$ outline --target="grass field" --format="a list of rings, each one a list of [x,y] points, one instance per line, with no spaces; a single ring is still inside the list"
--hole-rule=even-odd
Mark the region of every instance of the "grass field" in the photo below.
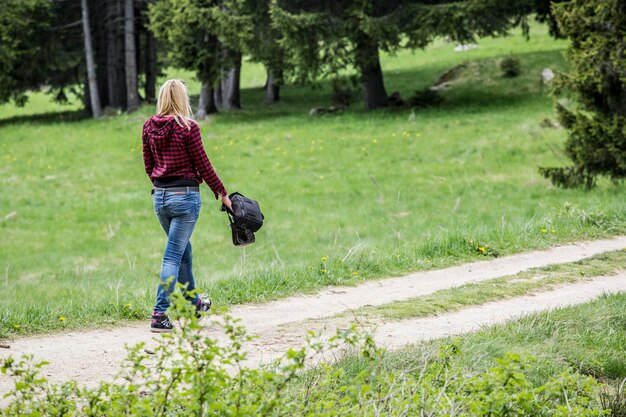
[[[193,238],[195,274],[199,285],[219,304],[255,302],[335,284],[441,266],[574,240],[623,233],[626,229],[626,189],[603,180],[593,191],[556,189],[538,175],[537,166],[566,164],[561,151],[565,130],[540,127],[542,120],[555,117],[551,98],[539,80],[542,67],[563,68],[563,41],[552,40],[543,26],[533,26],[529,42],[517,32],[509,38],[480,40],[478,49],[460,54],[452,51],[454,45],[438,41],[426,50],[382,57],[388,92],[399,90],[404,97],[433,83],[442,72],[463,62],[470,65],[445,96],[441,107],[413,112],[405,109],[364,112],[358,102],[340,115],[308,117],[309,108],[329,105],[329,89],[289,86],[282,91],[283,102],[273,106],[263,105],[263,69],[247,63],[243,70],[242,111],[218,115],[201,123],[206,150],[229,191],[239,191],[259,200],[267,220],[254,245],[243,250],[231,246],[226,218],[205,187],[203,191],[203,210]],[[22,110],[0,105],[0,184],[4,197],[0,201],[0,271],[5,295],[0,302],[0,337],[64,328],[108,324],[146,317],[152,307],[165,239],[152,210],[149,182],[143,171],[140,147],[141,124],[155,109],[146,105],[137,113],[94,120],[80,118],[76,105],[65,109],[48,103],[41,94],[34,94],[31,104]],[[522,61],[523,74],[514,80],[500,77],[498,61],[513,52]],[[187,72],[171,72],[169,76],[186,77],[192,94],[200,89]]]
[[[518,409],[513,412],[516,395],[529,399],[533,405],[537,401],[519,387],[511,388],[511,400],[500,391],[519,382],[543,392],[542,386],[555,378],[576,378],[578,382],[573,385],[578,387],[584,375],[600,383],[591,390],[585,403],[600,415],[623,416],[626,409],[626,350],[626,294],[607,295],[587,304],[535,314],[500,325],[487,327],[475,333],[461,337],[440,339],[411,346],[404,349],[384,353],[383,358],[374,362],[355,355],[348,355],[332,369],[350,382],[353,376],[366,374],[374,370],[385,376],[391,375],[422,376],[430,363],[445,363],[444,375],[451,374],[449,386],[463,385],[477,377],[494,377],[500,375],[504,379],[489,385],[484,383],[484,393],[473,394],[472,399],[492,401],[494,409],[498,403],[505,411],[489,413],[490,409],[475,415],[536,415]],[[583,411],[567,404],[559,410],[564,415],[584,415]],[[315,382],[323,379],[323,371],[314,368],[307,380]],[[507,365],[514,361],[520,365],[512,371],[502,373],[502,366]],[[453,408],[450,400],[444,397],[442,401],[443,407]],[[416,398],[420,399],[428,396],[428,390],[423,390]],[[302,391],[301,385],[293,388],[295,393]],[[599,414],[600,409],[611,409],[605,414]],[[411,390],[400,390],[400,396]],[[465,415],[451,411],[449,415]],[[553,411],[544,415],[558,415]],[[439,386],[431,380],[431,386]],[[575,395],[570,397],[570,401],[576,399]]]
[[[423,343],[397,351],[387,353],[387,358],[383,366],[387,366],[391,369],[411,369],[424,357],[438,351],[442,345],[453,344],[459,348],[462,354],[453,362],[453,367],[459,366],[467,369],[468,374],[483,371],[494,364],[495,359],[504,357],[507,352],[534,358],[529,373],[536,383],[542,383],[547,377],[555,376],[569,368],[582,373],[590,375],[603,382],[618,382],[626,378],[626,313],[626,294],[605,295],[591,303],[535,314],[500,325],[488,327],[475,333],[455,338],[447,338]],[[342,366],[357,371],[362,364],[358,358],[347,358]]]

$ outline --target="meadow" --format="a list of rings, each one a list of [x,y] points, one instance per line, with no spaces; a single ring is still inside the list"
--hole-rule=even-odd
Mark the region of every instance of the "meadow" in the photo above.
[[[602,383],[619,385],[626,379],[626,353],[623,348],[626,342],[624,306],[626,306],[626,295],[622,294],[604,295],[591,302],[561,309],[534,314],[500,325],[487,327],[473,334],[421,343],[398,351],[388,352],[382,366],[389,371],[413,369],[426,357],[434,358],[443,346],[455,346],[462,353],[451,361],[452,369],[463,369],[462,374],[469,375],[478,372],[483,372],[496,364],[498,359],[513,354],[527,359],[526,373],[534,384],[542,384],[550,377],[554,377],[567,370],[591,376]],[[360,358],[353,356],[344,359],[340,366],[352,373],[358,373],[364,365]],[[621,401],[625,405],[626,393],[624,384],[621,389]]]
[[[567,133],[561,128],[545,127],[544,119],[555,120],[553,101],[540,81],[541,68],[566,69],[562,53],[567,43],[551,39],[542,25],[533,25],[528,42],[517,30],[509,38],[481,39],[477,49],[462,53],[453,52],[454,45],[439,40],[425,50],[382,57],[388,92],[398,91],[405,97],[432,84],[445,71],[464,62],[468,66],[445,93],[441,106],[413,111],[405,108],[365,112],[358,100],[340,114],[309,117],[310,108],[329,105],[329,85],[284,87],[281,103],[270,106],[263,103],[264,72],[260,66],[248,62],[243,67],[242,111],[218,114],[200,123],[207,152],[229,191],[238,191],[259,201],[267,220],[254,245],[241,249],[231,245],[227,220],[206,186],[203,190],[203,209],[193,237],[194,269],[198,285],[219,305],[264,301],[329,285],[343,284],[539,248],[570,241],[619,234],[626,230],[625,186],[602,180],[593,191],[556,189],[538,174],[538,166],[560,166],[568,163],[561,149]],[[97,121],[83,118],[76,103],[65,108],[48,102],[42,93],[34,93],[24,109],[0,105],[0,234],[0,268],[4,296],[0,302],[0,337],[58,329],[111,324],[126,320],[145,319],[152,309],[165,239],[152,210],[150,183],[143,170],[140,133],[143,122],[155,109],[147,104],[134,114],[111,115]],[[500,76],[499,61],[512,54],[521,60],[522,76],[511,79]],[[184,77],[192,93],[200,91],[190,72],[169,71],[166,77]]]

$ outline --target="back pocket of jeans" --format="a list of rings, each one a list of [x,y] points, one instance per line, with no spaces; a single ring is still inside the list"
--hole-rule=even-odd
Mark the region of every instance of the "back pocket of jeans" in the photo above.
[[[182,194],[180,195],[176,195],[169,203],[169,209],[173,216],[177,216],[193,214],[198,215],[199,208],[197,198],[194,194]]]
[[[191,214],[192,210],[192,205],[194,204],[188,201],[179,201],[177,200],[170,203],[170,209],[171,213],[175,216]]]

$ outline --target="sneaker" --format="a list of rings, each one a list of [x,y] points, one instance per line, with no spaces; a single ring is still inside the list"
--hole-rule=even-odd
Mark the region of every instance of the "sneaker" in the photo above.
[[[159,333],[169,332],[173,330],[173,326],[167,315],[163,313],[158,313],[154,312],[152,316],[151,329],[152,332]]]
[[[196,306],[196,315],[197,317],[201,317],[201,313],[203,313],[207,312],[211,309],[212,305],[212,301],[208,298],[204,299],[203,298],[199,298],[197,303]]]

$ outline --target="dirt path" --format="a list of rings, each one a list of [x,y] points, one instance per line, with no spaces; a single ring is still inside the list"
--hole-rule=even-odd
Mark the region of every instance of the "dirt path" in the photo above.
[[[240,306],[232,310],[234,315],[242,319],[242,324],[248,328],[258,330],[271,328],[286,323],[328,316],[369,305],[374,306],[430,294],[439,290],[515,274],[536,267],[577,261],[600,253],[626,248],[626,236],[621,236],[614,239],[585,242],[556,247],[543,251],[535,251],[499,258],[471,263],[449,268],[415,273],[400,277],[366,282],[357,286],[349,287],[332,287],[310,296],[298,296],[264,304]]]
[[[588,281],[562,286],[553,290],[487,303],[440,315],[396,321],[369,323],[358,318],[332,317],[297,323],[291,323],[281,326],[272,334],[263,333],[250,353],[258,356],[263,354],[266,360],[280,355],[287,347],[301,344],[307,331],[319,332],[324,336],[330,337],[335,333],[335,329],[348,327],[358,319],[358,323],[373,334],[378,344],[390,348],[397,348],[420,341],[429,340],[476,331],[483,327],[501,323],[533,313],[585,303],[605,294],[620,292],[626,292],[626,270],[616,275],[596,277]]]
[[[231,312],[235,317],[239,317],[250,332],[261,337],[247,348],[253,364],[270,360],[290,346],[298,346],[301,342],[304,328],[301,322],[305,320],[319,320],[317,326],[331,330],[342,323],[332,320],[320,320],[344,311],[370,305],[378,305],[433,293],[438,290],[517,273],[530,268],[579,260],[599,253],[626,248],[626,235],[612,239],[579,243],[459,266],[440,270],[421,272],[402,277],[367,282],[356,287],[334,287],[310,296],[299,296],[265,304],[234,307]],[[0,357],[33,354],[36,359],[49,361],[43,372],[49,380],[57,382],[74,379],[81,384],[92,386],[102,379],[108,379],[115,374],[125,353],[125,346],[143,342],[150,346],[154,344],[156,336],[150,333],[146,322],[115,329],[101,329],[85,332],[78,331],[23,338],[10,342],[11,349],[0,349]],[[376,338],[384,344],[393,347],[414,341],[474,330],[480,326],[496,323],[527,313],[590,300],[603,292],[626,291],[626,274],[612,277],[603,277],[587,282],[573,285],[531,297],[522,297],[487,304],[440,316],[379,325],[375,330]],[[0,375],[0,396],[9,389],[11,382],[7,377]]]

